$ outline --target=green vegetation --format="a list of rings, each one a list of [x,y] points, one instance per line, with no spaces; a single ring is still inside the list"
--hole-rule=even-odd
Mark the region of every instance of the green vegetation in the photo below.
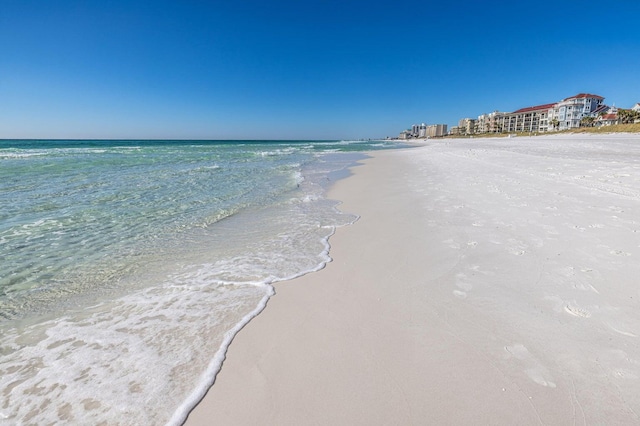
[[[596,118],[592,116],[585,116],[587,117],[583,117],[580,121],[580,126],[583,127],[594,127],[595,125]]]
[[[640,123],[631,123],[629,124],[621,124],[597,127],[583,127],[560,131],[540,132],[522,132],[510,133],[511,135],[520,136],[540,136],[558,134],[583,133],[603,134],[612,133],[640,133]],[[448,138],[493,138],[508,137],[509,133],[482,133],[484,134],[460,135],[449,135]]]
[[[636,111],[631,109],[618,109],[618,117],[621,123],[624,124],[631,124],[635,122],[636,120],[640,120],[640,111]]]
[[[607,126],[595,127],[583,127],[562,132],[560,133],[595,133],[599,134],[610,133],[640,133],[640,123],[631,123],[627,124],[620,124]]]

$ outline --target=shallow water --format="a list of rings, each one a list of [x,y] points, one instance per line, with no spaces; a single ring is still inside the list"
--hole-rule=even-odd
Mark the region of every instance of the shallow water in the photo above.
[[[76,423],[139,424],[179,423],[212,382],[231,338],[245,323],[262,310],[273,291],[270,282],[289,279],[321,268],[329,261],[327,240],[337,227],[352,223],[357,217],[338,211],[336,203],[323,197],[328,184],[362,156],[361,151],[397,147],[386,142],[168,141],[0,141],[0,356],[0,419],[8,424],[72,422]]]

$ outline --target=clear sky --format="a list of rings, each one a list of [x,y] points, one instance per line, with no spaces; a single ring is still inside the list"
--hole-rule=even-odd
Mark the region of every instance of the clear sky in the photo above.
[[[416,122],[456,124],[459,119],[497,110],[511,111],[527,106],[555,102],[581,92],[600,94],[607,104],[627,108],[640,101],[640,0],[569,0],[549,2],[515,1],[430,1],[268,0],[186,1],[0,0],[0,138],[340,139],[394,136]]]

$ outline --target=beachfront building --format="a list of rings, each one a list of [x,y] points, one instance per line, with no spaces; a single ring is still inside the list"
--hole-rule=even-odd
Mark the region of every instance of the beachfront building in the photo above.
[[[420,124],[416,124],[412,125],[411,129],[408,129],[401,132],[398,138],[404,140],[416,138],[427,138],[427,130],[428,126],[424,123]]]
[[[476,133],[498,133],[502,132],[502,128],[503,118],[507,113],[495,111],[491,113],[485,114],[479,116],[476,122]]]
[[[417,126],[417,136],[415,137],[422,138],[426,138],[427,136],[427,125],[424,123],[423,123]]]
[[[464,118],[460,120],[459,119],[458,127],[457,125],[459,135],[460,134],[468,134],[466,135],[474,134],[476,130],[476,122],[477,120],[469,118]]]
[[[409,129],[403,131],[399,134],[398,139],[404,140],[411,139],[412,137],[412,131]]]
[[[608,108],[600,114],[595,120],[595,126],[599,127],[604,126],[608,126],[618,124],[619,120],[618,113],[618,109],[614,106],[609,108]]]
[[[581,127],[581,120],[586,117],[591,117],[593,122],[609,108],[603,104],[604,97],[596,95],[582,93],[558,102],[527,107],[508,113],[495,111],[491,113],[480,115],[475,125],[477,133],[505,133],[526,132],[533,133],[576,128]]]
[[[609,108],[595,120],[595,126],[604,126],[616,124],[625,124],[640,123],[640,104],[635,104],[632,108],[626,109],[613,107]]]
[[[435,125],[431,125],[427,126],[426,132],[426,136],[429,137],[442,137],[446,135],[447,133],[447,125],[445,124],[433,124]]]
[[[532,106],[519,109],[511,113],[502,114],[499,118],[501,131],[510,133],[515,132],[543,132],[548,130],[548,119],[549,111],[553,108],[555,104],[544,104],[542,105]]]
[[[581,121],[584,117],[596,117],[602,110],[604,98],[597,95],[581,93],[572,97],[567,98],[555,104],[550,110],[547,118],[550,125],[549,130],[566,130],[580,127]]]

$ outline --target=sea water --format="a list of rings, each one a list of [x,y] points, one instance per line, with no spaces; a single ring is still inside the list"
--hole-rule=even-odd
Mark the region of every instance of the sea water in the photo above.
[[[337,203],[324,197],[327,187],[368,150],[398,147],[391,142],[303,141],[0,141],[0,424],[180,424],[214,380],[232,337],[263,308],[274,291],[271,284],[321,269],[330,260],[328,239],[337,227],[353,223],[358,217],[338,210]]]

